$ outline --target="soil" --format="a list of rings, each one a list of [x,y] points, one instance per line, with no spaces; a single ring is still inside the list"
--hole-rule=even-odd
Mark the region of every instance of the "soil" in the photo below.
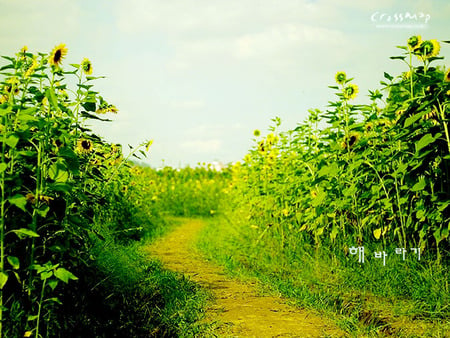
[[[145,250],[162,261],[163,265],[168,269],[182,273],[191,280],[199,284],[211,292],[214,299],[206,309],[206,321],[216,323],[214,335],[220,337],[342,337],[346,335],[328,319],[320,316],[314,312],[289,305],[286,299],[261,293],[258,289],[256,282],[242,281],[230,278],[221,267],[205,259],[194,247],[196,239],[205,222],[199,219],[183,219],[182,224],[173,231],[153,244],[146,247]]]

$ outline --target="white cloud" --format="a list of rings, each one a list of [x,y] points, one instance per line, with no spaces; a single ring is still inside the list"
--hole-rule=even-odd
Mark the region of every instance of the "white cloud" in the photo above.
[[[191,151],[195,153],[205,153],[216,152],[220,150],[222,145],[221,141],[217,139],[210,139],[208,140],[193,140],[182,142],[180,146],[183,149]]]

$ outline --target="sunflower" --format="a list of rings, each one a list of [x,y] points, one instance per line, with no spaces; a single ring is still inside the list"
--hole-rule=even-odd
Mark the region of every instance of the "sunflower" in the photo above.
[[[96,111],[97,114],[105,114],[109,112],[112,113],[117,114],[118,110],[114,105],[105,105],[105,106],[98,108]]]
[[[340,84],[344,84],[347,78],[346,77],[346,73],[341,71],[340,71],[336,73],[335,78],[336,83]]]
[[[418,49],[420,46],[422,42],[421,36],[420,35],[416,35],[409,38],[407,42],[409,49],[414,51]]]
[[[364,127],[365,131],[368,133],[373,131],[374,126],[372,122],[367,122]]]
[[[76,151],[81,154],[86,154],[90,153],[93,149],[93,144],[90,140],[84,139],[79,139],[77,143]]]
[[[6,82],[7,83],[4,87],[4,91],[9,94],[10,93],[12,93],[14,95],[18,95],[20,91],[19,86],[20,82],[19,81],[16,77],[13,77],[6,80]]]
[[[264,153],[265,151],[265,144],[264,140],[261,140],[258,144],[258,148],[259,152]]]
[[[438,41],[434,39],[433,40],[429,40],[423,41],[420,45],[420,46],[416,51],[418,58],[424,61],[430,58],[435,57],[439,54],[440,49],[440,45]]]
[[[62,60],[65,56],[67,54],[68,50],[65,45],[66,44],[60,44],[54,48],[50,55],[49,60],[50,65],[58,66],[62,61]]]
[[[450,82],[450,68],[449,68],[444,75],[444,81],[446,82]]]
[[[344,91],[344,98],[347,99],[354,99],[356,96],[358,92],[358,86],[354,84],[349,84],[348,86],[344,88],[343,93]]]
[[[352,132],[354,133],[350,133],[347,137],[345,137],[343,142],[342,145],[343,148],[346,149],[348,144],[349,149],[353,147],[359,140],[360,138],[360,134],[356,132]]]
[[[25,66],[26,70],[24,74],[24,77],[27,78],[31,76],[34,72],[35,70],[38,66],[37,58],[35,57],[33,57],[33,60]]]
[[[259,137],[260,135],[260,131],[257,129],[255,129],[253,133],[253,134],[255,137]]]
[[[85,58],[84,58],[81,63],[81,68],[86,75],[88,75],[92,74],[92,65],[89,59]]]

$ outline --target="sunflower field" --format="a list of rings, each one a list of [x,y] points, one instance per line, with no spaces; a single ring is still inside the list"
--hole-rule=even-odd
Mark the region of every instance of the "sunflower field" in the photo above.
[[[0,337],[85,336],[151,336],[149,332],[158,332],[163,336],[189,336],[196,314],[188,320],[178,314],[184,305],[186,313],[201,313],[202,297],[194,285],[162,270],[161,266],[139,256],[137,246],[168,231],[174,216],[209,218],[210,224],[197,243],[204,254],[224,265],[249,272],[270,284],[288,285],[283,293],[300,301],[301,305],[325,304],[339,315],[358,312],[336,288],[367,290],[378,296],[410,299],[420,308],[416,314],[419,318],[441,319],[449,316],[450,200],[450,68],[436,65],[440,59],[440,42],[413,35],[392,59],[405,64],[405,71],[396,76],[385,72],[381,88],[369,92],[369,103],[353,104],[355,97],[360,94],[357,82],[343,71],[337,72],[330,88],[336,95],[327,110],[311,109],[306,120],[289,131],[280,131],[281,120],[275,117],[267,135],[254,130],[254,145],[243,159],[219,171],[207,166],[178,169],[167,167],[158,170],[131,162],[145,157],[152,142],[146,141],[124,154],[120,145],[108,143],[90,129],[88,123],[94,120],[109,122],[108,116],[119,110],[93,89],[93,67],[87,58],[63,68],[68,51],[63,43],[48,53],[32,53],[24,46],[14,57],[4,56],[0,69],[0,129],[1,151],[0,174]],[[309,269],[313,283],[307,284],[304,273]],[[377,283],[387,285],[392,285],[379,290]]]
[[[422,253],[432,253],[439,262],[449,250],[450,202],[450,139],[448,126],[450,107],[450,70],[433,66],[433,62],[444,58],[438,56],[439,44],[436,40],[422,41],[419,36],[412,36],[406,46],[399,47],[404,54],[390,58],[406,63],[406,71],[396,77],[385,72],[382,90],[370,91],[370,104],[356,105],[351,103],[358,93],[358,86],[343,72],[338,72],[335,77],[336,84],[329,87],[336,92],[336,101],[330,102],[328,111],[310,110],[307,120],[292,130],[276,133],[281,121],[276,118],[269,134],[263,138],[257,129],[254,149],[233,167],[233,180],[231,192],[237,205],[251,206],[248,218],[259,230],[262,236],[269,234],[278,238],[281,248],[290,240],[302,240],[318,246],[371,245],[384,249],[391,244],[404,248],[419,248]]]
[[[7,63],[0,67],[1,79],[0,111],[1,151],[0,176],[1,199],[0,210],[0,241],[1,249],[0,272],[0,336],[11,337],[41,337],[62,328],[57,310],[65,301],[76,309],[81,287],[79,281],[93,263],[92,248],[96,240],[111,234],[132,238],[139,229],[132,229],[131,222],[110,226],[107,232],[95,223],[100,224],[109,218],[120,220],[125,218],[124,211],[133,212],[124,194],[129,177],[127,159],[123,158],[120,145],[106,143],[85,125],[91,119],[107,121],[106,114],[118,112],[114,105],[108,104],[93,88],[92,64],[86,58],[79,64],[71,64],[68,71],[62,69],[62,62],[67,53],[66,45],[60,44],[49,54],[29,52],[25,46],[15,57],[3,56]],[[131,151],[130,156],[135,155],[138,150],[146,155],[139,147]],[[142,147],[151,145],[146,141]]]

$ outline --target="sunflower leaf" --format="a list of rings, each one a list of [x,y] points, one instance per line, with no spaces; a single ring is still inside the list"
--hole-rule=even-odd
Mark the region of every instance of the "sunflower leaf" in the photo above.
[[[431,143],[435,141],[435,138],[429,133],[422,136],[422,138],[420,140],[415,143],[416,153],[417,153],[422,149]]]
[[[384,77],[390,81],[394,80],[393,79],[393,76],[392,76],[386,72],[384,72]]]
[[[37,233],[29,229],[24,228],[20,228],[22,229],[12,230],[12,232],[16,233],[17,236],[22,239],[22,238],[27,237],[40,237]]]
[[[13,196],[7,199],[9,200],[10,204],[14,205],[19,208],[25,212],[26,212],[26,207],[27,201],[25,197],[19,194],[17,194]]]
[[[405,60],[406,57],[404,56],[391,56],[390,59],[395,60],[396,59]]]

